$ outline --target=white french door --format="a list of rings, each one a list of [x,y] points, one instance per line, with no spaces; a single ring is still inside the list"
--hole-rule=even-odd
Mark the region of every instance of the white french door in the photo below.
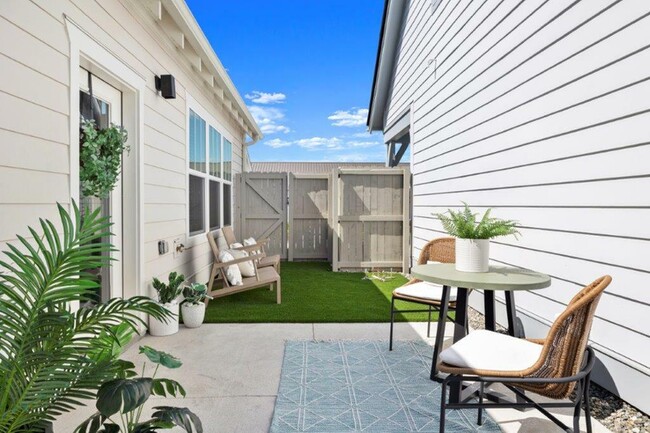
[[[95,271],[102,285],[97,301],[104,302],[111,298],[123,296],[123,267],[122,262],[123,234],[122,177],[121,173],[114,189],[107,198],[85,197],[80,191],[80,205],[93,210],[100,208],[103,216],[110,217],[112,224],[110,242],[117,250],[111,254],[112,262]],[[94,119],[98,127],[105,128],[112,124],[122,126],[123,122],[122,99],[122,92],[83,68],[79,68],[80,80],[80,115],[87,119]]]

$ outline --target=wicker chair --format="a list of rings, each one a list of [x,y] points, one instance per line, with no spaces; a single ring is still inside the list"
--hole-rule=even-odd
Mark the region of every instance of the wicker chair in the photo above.
[[[257,245],[245,246],[238,248],[233,248],[244,250],[249,252],[256,251],[261,252],[262,258],[258,260],[257,265],[259,268],[263,268],[273,266],[276,271],[280,274],[280,265],[281,259],[280,255],[275,255],[267,256],[265,249],[270,240],[267,238],[263,239],[257,240]],[[232,226],[228,225],[222,227],[223,234],[229,246],[237,242]]]
[[[425,287],[419,290],[411,290],[418,285],[429,284],[417,279],[412,279],[404,285],[396,289],[392,292],[389,346],[389,350],[392,350],[393,344],[393,337],[394,317],[396,313],[428,312],[427,336],[430,337],[431,317],[433,311],[440,311],[441,299],[440,295]],[[418,264],[426,264],[430,261],[444,263],[455,263],[455,238],[447,237],[434,239],[428,242],[421,250],[418,260]],[[410,310],[395,310],[395,300],[401,300],[428,306],[427,310],[420,309]],[[449,309],[454,311],[455,307],[455,302],[450,302]],[[439,320],[446,320],[446,318],[439,318]]]
[[[527,349],[537,350],[538,356],[525,368],[510,371],[492,368],[485,369],[479,364],[486,364],[485,358],[493,356],[479,353],[475,356],[471,356],[472,341],[466,341],[462,365],[453,365],[447,361],[449,357],[460,353],[461,340],[440,354],[439,371],[450,374],[443,380],[440,426],[440,432],[444,433],[446,409],[474,408],[478,409],[478,423],[482,424],[482,409],[486,407],[525,408],[534,407],[567,432],[579,433],[580,406],[584,399],[587,431],[591,433],[592,429],[590,416],[589,395],[590,374],[595,361],[593,350],[587,344],[595,311],[600,297],[611,281],[611,276],[603,276],[580,291],[569,303],[565,311],[555,320],[546,338],[539,340],[522,340],[503,335],[498,337],[504,345],[491,345],[490,353],[499,353],[504,362],[508,358],[512,359],[513,352],[506,349],[511,343]],[[460,384],[464,381],[480,383],[478,403],[446,403],[446,390],[449,384],[454,381]],[[526,402],[513,402],[483,403],[483,387],[484,383],[501,383],[514,392],[517,397]],[[553,407],[570,407],[574,409],[573,428],[569,428],[545,409]],[[524,394],[523,389],[553,399],[567,399],[575,392],[575,402],[561,402],[537,403]],[[496,338],[490,331],[475,331],[484,333],[491,338]],[[467,401],[464,397],[460,401]]]

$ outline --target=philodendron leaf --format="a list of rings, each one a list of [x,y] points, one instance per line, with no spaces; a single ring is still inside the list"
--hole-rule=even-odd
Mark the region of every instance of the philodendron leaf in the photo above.
[[[99,433],[104,425],[104,423],[107,419],[107,417],[98,412],[93,415],[81,424],[75,429],[74,433]],[[105,431],[106,429],[102,430]]]
[[[104,383],[97,392],[97,398],[96,407],[102,415],[109,417],[119,412],[126,413],[131,411],[137,408],[147,401],[151,394],[152,382],[152,378],[137,378],[133,379],[115,379]]]
[[[104,424],[104,429],[100,430],[98,433],[120,433],[121,431],[120,427],[116,424],[110,423],[106,423],[108,424]]]
[[[159,364],[171,369],[175,369],[180,367],[182,363],[179,359],[169,354],[152,348],[148,346],[140,346],[140,353],[145,354],[150,361],[154,363]]]
[[[155,411],[152,415],[153,418],[165,421],[170,421],[176,426],[183,428],[187,433],[203,433],[202,423],[201,422],[197,415],[192,412],[187,408],[183,408],[163,406],[153,407]]]
[[[155,395],[164,397],[171,396],[176,397],[179,395],[185,398],[186,393],[183,387],[177,382],[173,380],[164,378],[159,378],[153,379],[152,388],[152,394]]]

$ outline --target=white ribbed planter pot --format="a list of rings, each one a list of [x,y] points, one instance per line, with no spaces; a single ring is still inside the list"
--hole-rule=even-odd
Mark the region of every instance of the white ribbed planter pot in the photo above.
[[[205,314],[206,305],[203,303],[197,304],[193,304],[185,303],[181,305],[182,316],[184,325],[189,328],[197,328],[201,326],[204,320]]]
[[[177,333],[179,329],[179,304],[175,301],[171,303],[159,304],[164,308],[171,312],[174,316],[174,317],[170,319],[168,323],[160,321],[151,316],[149,318],[149,331],[152,336],[168,336]]]
[[[490,243],[489,239],[464,239],[456,238],[455,253],[456,262],[455,264],[456,270],[464,272],[487,272],[489,269],[489,247]]]

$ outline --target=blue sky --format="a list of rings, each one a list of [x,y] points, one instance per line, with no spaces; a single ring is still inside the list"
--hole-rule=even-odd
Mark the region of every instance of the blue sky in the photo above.
[[[372,83],[383,5],[383,0],[186,0],[189,6],[264,133],[264,139],[249,149],[252,161],[384,161],[385,152],[380,133],[367,134],[365,124]]]

